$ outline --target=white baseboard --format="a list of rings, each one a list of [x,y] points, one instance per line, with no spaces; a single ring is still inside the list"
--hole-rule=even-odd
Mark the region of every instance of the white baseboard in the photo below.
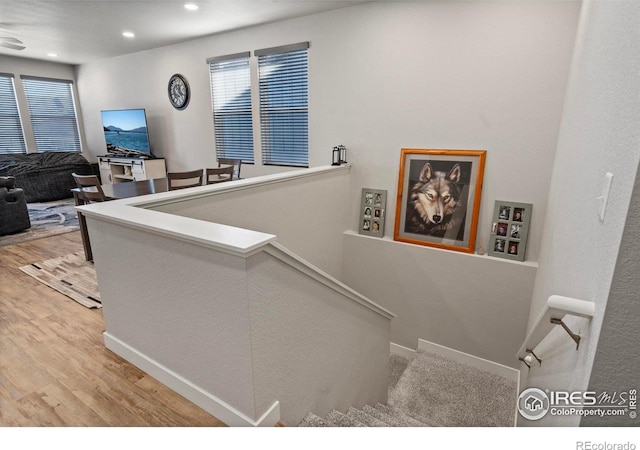
[[[280,419],[279,401],[277,401],[257,420],[252,419],[198,386],[154,360],[143,354],[107,332],[103,332],[103,336],[106,347],[145,372],[214,416],[229,426],[234,427],[270,427],[275,425]]]
[[[516,369],[460,351],[431,342],[422,339],[418,339],[418,343],[417,350],[427,351],[463,364],[512,380],[519,384],[520,372]],[[416,351],[397,344],[391,343],[391,352],[411,359]]]

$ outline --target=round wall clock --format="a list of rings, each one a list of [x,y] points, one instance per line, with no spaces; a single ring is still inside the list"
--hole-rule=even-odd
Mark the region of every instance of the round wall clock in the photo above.
[[[189,85],[185,77],[179,74],[175,74],[170,77],[168,85],[168,94],[171,105],[179,110],[185,109],[189,103],[190,95]]]

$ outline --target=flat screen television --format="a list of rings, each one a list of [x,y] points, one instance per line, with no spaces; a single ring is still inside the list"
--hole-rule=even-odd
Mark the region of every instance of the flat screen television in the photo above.
[[[102,110],[101,115],[107,150],[108,154],[119,154],[125,156],[143,156],[150,157],[152,156],[148,133],[145,109]]]

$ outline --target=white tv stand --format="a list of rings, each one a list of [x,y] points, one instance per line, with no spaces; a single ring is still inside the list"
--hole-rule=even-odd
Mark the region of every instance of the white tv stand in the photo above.
[[[165,160],[161,158],[147,159],[131,157],[122,157],[105,155],[107,156],[99,156],[99,169],[102,184],[110,184],[131,181],[138,181],[156,178],[162,178],[166,177],[166,169]]]

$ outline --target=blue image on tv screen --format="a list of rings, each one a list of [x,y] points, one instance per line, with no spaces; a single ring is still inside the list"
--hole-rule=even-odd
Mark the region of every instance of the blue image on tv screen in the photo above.
[[[147,129],[146,115],[144,109],[127,109],[125,110],[105,110],[101,112],[103,128],[107,147],[107,151],[114,151],[125,152],[130,151],[151,154]]]

